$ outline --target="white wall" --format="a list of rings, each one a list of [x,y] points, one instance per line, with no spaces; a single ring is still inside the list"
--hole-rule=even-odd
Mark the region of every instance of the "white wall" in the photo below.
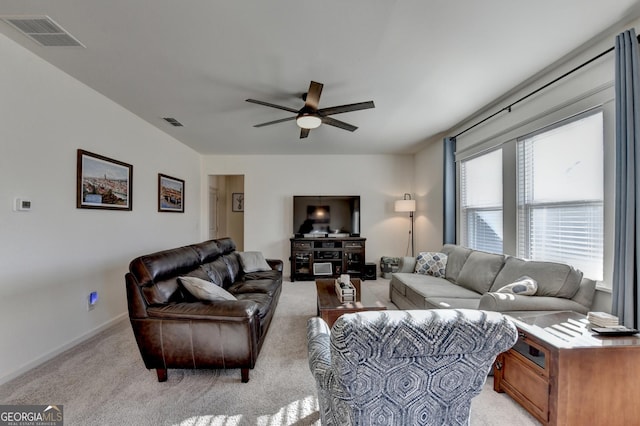
[[[413,192],[413,156],[372,155],[352,156],[268,156],[206,156],[203,160],[203,182],[207,181],[209,175],[242,174],[245,178],[244,244],[245,250],[260,250],[268,257],[283,259],[285,263],[285,276],[289,276],[290,239],[293,235],[292,195],[361,195],[361,236],[366,237],[366,261],[378,263],[381,256],[397,256],[405,254],[410,226],[408,215],[394,212],[394,201],[401,198],[405,192]],[[203,191],[203,206],[206,206],[207,191]]]
[[[138,255],[200,240],[200,155],[27,51],[4,36],[0,36],[0,203],[0,382],[6,381],[117,320],[125,317],[126,303],[124,277],[129,261]],[[133,165],[133,212],[76,209],[76,151],[79,147]],[[186,180],[185,214],[157,212],[157,173],[163,173]],[[13,197],[28,197],[34,204],[31,212],[12,212]],[[99,292],[100,300],[96,308],[88,313],[85,298],[94,290]]]
[[[416,223],[416,254],[420,251],[438,251],[443,244],[443,141],[434,140],[431,144],[415,155],[414,160],[416,197],[417,202]]]

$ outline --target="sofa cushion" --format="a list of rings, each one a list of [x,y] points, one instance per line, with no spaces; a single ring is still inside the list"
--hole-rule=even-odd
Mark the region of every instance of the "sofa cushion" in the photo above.
[[[582,273],[568,265],[554,262],[528,261],[510,256],[506,261],[504,267],[497,276],[490,291],[494,292],[505,285],[515,281],[520,277],[524,275],[528,276],[536,280],[538,287],[536,294],[538,296],[548,296],[568,298],[572,298],[578,290],[582,277]]]
[[[198,255],[200,259],[200,263],[206,263],[210,262],[214,260],[222,254],[222,252],[220,249],[216,240],[211,240],[189,246],[194,249]]]
[[[439,252],[420,252],[416,258],[415,273],[437,277],[444,277],[447,261],[447,255]]]
[[[251,301],[256,303],[258,308],[258,316],[261,322],[265,318],[270,314],[275,307],[276,300],[269,295],[265,293],[242,293],[237,295],[237,300]]]
[[[409,291],[413,292],[419,295],[419,297],[437,297],[468,298],[481,297],[478,293],[441,278],[437,278],[430,275],[424,275],[409,273],[395,273],[393,276],[395,283],[394,287],[399,287],[400,283],[405,284],[405,294],[409,298]]]
[[[527,276],[523,276],[516,281],[510,284],[504,286],[497,290],[498,293],[504,293],[526,295],[534,295],[537,290],[537,282],[533,279]]]
[[[258,280],[271,279],[269,280],[282,281],[282,272],[278,270],[271,269],[267,271],[258,271],[249,273],[243,275],[242,279],[243,281]]]
[[[236,251],[223,256],[222,258],[226,264],[229,271],[231,282],[235,282],[240,272],[240,264],[239,257]]]
[[[471,249],[465,247],[448,244],[443,246],[441,251],[447,255],[447,263],[445,273],[445,278],[450,281],[457,282],[459,274],[461,271],[464,264],[472,251]]]
[[[247,251],[238,253],[239,258],[242,268],[243,272],[247,273],[254,272],[263,271],[267,271],[271,270],[271,268],[265,259],[262,253],[258,251]]]
[[[193,248],[187,247],[181,247],[138,257],[132,261],[129,266],[130,271],[142,286],[151,282],[175,277],[180,274],[186,273],[198,267],[200,263],[198,255]]]
[[[404,281],[401,277],[403,275],[413,275],[415,274],[403,273],[393,273],[390,282],[390,289],[395,290],[401,294],[403,296],[407,295],[406,294],[406,285]]]
[[[233,252],[236,250],[236,246],[234,241],[230,238],[228,237],[224,237],[226,238],[222,238],[215,240],[222,254],[228,254]]]
[[[588,308],[570,299],[557,297],[537,296],[532,297],[519,295],[493,292],[489,292],[482,296],[477,309],[484,310],[502,312],[544,311],[573,311],[585,314],[588,312]],[[517,317],[521,314],[513,314]]]
[[[214,283],[196,277],[182,276],[178,278],[181,283],[192,295],[201,300],[207,300],[211,301],[218,300],[236,300],[236,297]]]
[[[147,304],[151,305],[175,302],[180,300],[182,296],[179,283],[175,277],[157,281],[151,285],[147,285],[141,288],[143,296]]]
[[[505,256],[475,250],[470,253],[461,270],[456,281],[460,285],[481,294],[487,293],[492,286],[496,277],[503,267]],[[520,274],[508,283],[513,282],[517,278],[524,274]]]
[[[590,309],[593,303],[595,292],[596,283],[595,281],[583,276],[579,289],[573,297],[572,300],[584,306],[588,309]]]
[[[234,284],[229,288],[229,292],[235,295],[246,293],[264,293],[272,295],[277,291],[281,284],[280,280],[268,279],[257,279],[255,280],[241,281]]]
[[[481,298],[480,294],[478,297],[468,298],[460,298],[438,297],[434,297],[425,299],[425,309],[448,309],[452,308],[459,309],[463,308],[466,309],[478,309]]]
[[[206,272],[209,277],[210,281],[214,282],[217,285],[227,289],[232,285],[234,281],[231,276],[228,266],[223,257],[219,257],[212,262],[210,262],[202,265],[202,267]]]

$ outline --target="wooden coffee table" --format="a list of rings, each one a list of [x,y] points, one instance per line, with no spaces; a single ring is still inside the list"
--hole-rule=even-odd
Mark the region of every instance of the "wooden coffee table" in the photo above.
[[[344,314],[368,311],[387,310],[386,305],[380,301],[365,287],[361,287],[361,280],[357,278],[352,278],[351,281],[356,289],[356,302],[349,302],[341,303],[337,296],[335,289],[335,279],[316,279],[317,299],[317,314],[331,327],[338,317]]]

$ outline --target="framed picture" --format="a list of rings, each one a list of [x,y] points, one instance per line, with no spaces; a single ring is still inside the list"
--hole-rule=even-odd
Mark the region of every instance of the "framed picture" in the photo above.
[[[244,193],[232,193],[232,212],[243,212],[244,210]]]
[[[185,181],[181,179],[176,178],[162,174],[158,174],[158,212],[173,212],[184,213],[184,197]]]
[[[132,211],[132,176],[133,166],[125,163],[83,150],[77,149],[77,208],[120,210]]]

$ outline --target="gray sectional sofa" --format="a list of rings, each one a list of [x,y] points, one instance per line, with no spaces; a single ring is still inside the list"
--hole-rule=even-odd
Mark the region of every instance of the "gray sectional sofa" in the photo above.
[[[555,311],[568,310],[584,313],[590,311],[595,292],[595,281],[582,277],[582,272],[564,264],[549,262],[527,261],[511,256],[488,253],[454,245],[447,244],[439,251],[447,255],[446,266],[443,277],[414,273],[416,259],[412,257],[401,258],[398,272],[392,275],[389,289],[391,301],[400,309],[468,308],[502,312],[517,311]],[[537,283],[537,292],[530,296],[497,292],[496,291],[524,276],[533,278]]]

